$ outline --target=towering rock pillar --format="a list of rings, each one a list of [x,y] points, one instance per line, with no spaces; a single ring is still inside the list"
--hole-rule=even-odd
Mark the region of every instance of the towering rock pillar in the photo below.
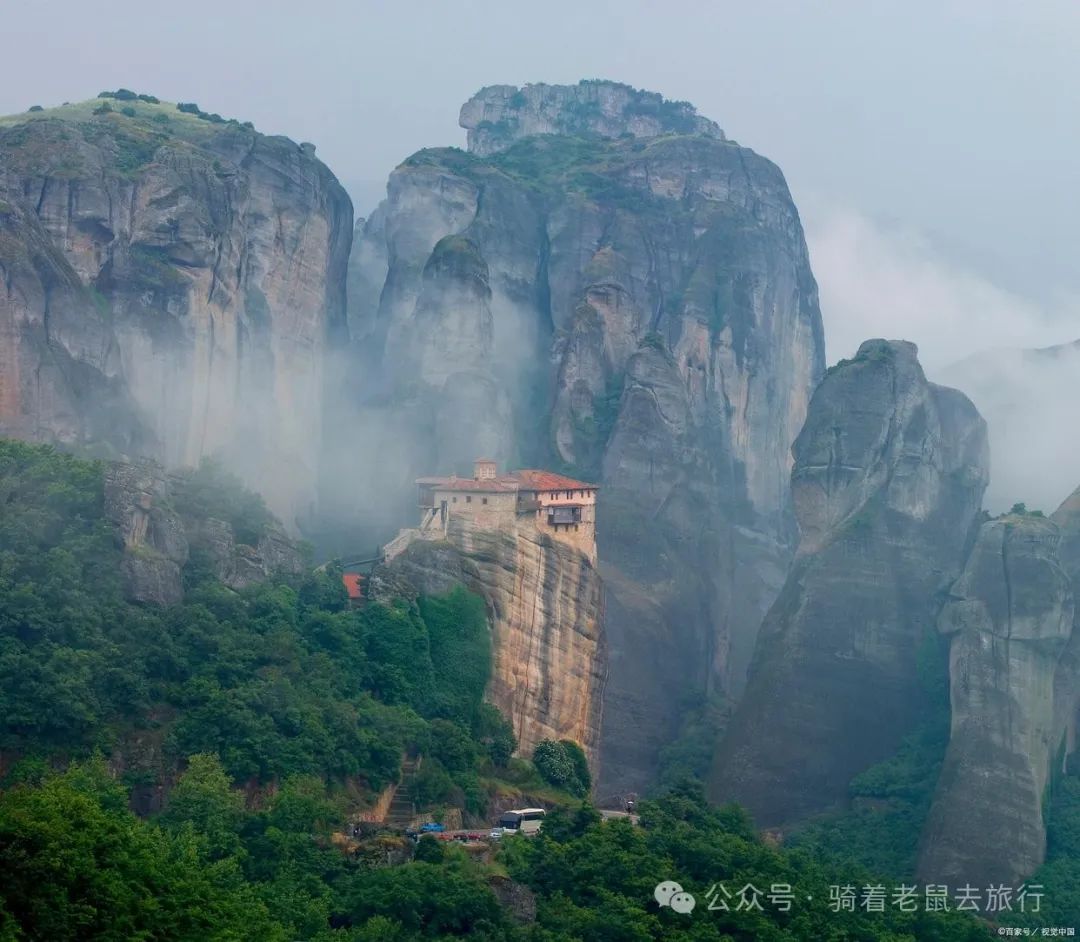
[[[801,224],[781,171],[767,159],[726,139],[721,129],[690,106],[610,81],[587,81],[574,85],[493,86],[480,90],[460,111],[470,150],[425,149],[404,161],[390,177],[387,202],[366,223],[353,256],[349,327],[380,364],[384,380],[363,411],[364,442],[379,442],[351,462],[394,468],[365,519],[407,513],[412,496],[408,481],[432,467],[464,469],[456,445],[462,441],[511,463],[552,467],[604,485],[597,511],[599,553],[607,592],[611,664],[605,697],[601,794],[645,790],[655,777],[662,749],[679,734],[685,713],[711,695],[738,696],[760,621],[779,589],[793,549],[794,528],[789,495],[790,450],[824,366],[822,323]],[[474,298],[461,305],[432,291],[431,271],[449,246],[467,247],[473,271],[486,270],[491,336],[476,331]],[[402,374],[395,340],[421,321],[432,334],[447,336],[436,370]],[[404,436],[401,429],[422,429],[438,407],[457,441],[430,432]],[[437,407],[449,378],[460,404]]]
[[[985,523],[963,574],[953,587],[939,620],[940,630],[950,638],[951,731],[948,749],[931,811],[924,829],[918,876],[928,882],[985,886],[998,882],[1014,887],[1033,872],[1045,856],[1045,834],[1042,802],[1057,745],[1053,737],[1055,671],[1073,626],[1074,604],[1070,579],[1058,561],[1059,530],[1050,520],[1029,516],[1010,516]]]
[[[856,357],[833,368],[814,394],[805,426],[795,443],[792,488],[801,541],[789,578],[761,628],[746,691],[716,755],[710,785],[712,798],[743,802],[762,826],[792,823],[843,801],[852,776],[892,754],[921,716],[918,659],[921,646],[933,642],[940,598],[963,564],[988,477],[988,450],[985,424],[963,394],[928,383],[911,343],[876,340],[863,344]]]

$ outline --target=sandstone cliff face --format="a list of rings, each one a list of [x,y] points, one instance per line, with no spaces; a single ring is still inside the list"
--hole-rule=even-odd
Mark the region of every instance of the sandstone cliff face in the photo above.
[[[152,456],[169,466],[197,464],[202,455],[219,454],[293,526],[310,511],[320,449],[325,357],[329,338],[344,334],[344,284],[350,241],[351,203],[329,171],[305,149],[286,139],[266,137],[239,125],[206,122],[164,104],[132,103],[136,115],[93,113],[93,102],[0,122],[0,434],[92,446],[103,452]]]
[[[605,664],[603,621],[603,587],[598,573],[587,555],[542,533],[530,522],[499,528],[479,527],[468,516],[450,515],[446,542],[416,542],[375,576],[375,592],[381,583],[391,595],[401,592],[400,578],[416,591],[430,594],[444,592],[460,583],[485,597],[492,634],[492,675],[486,697],[511,721],[521,750],[526,756],[543,739],[571,739],[581,744],[594,767],[597,760]]]
[[[297,545],[289,539],[277,521],[271,521],[263,527],[255,546],[238,543],[231,524],[215,518],[200,518],[176,511],[177,491],[172,478],[154,461],[145,459],[132,462],[114,462],[107,465],[104,477],[104,517],[114,526],[125,551],[121,562],[123,591],[129,600],[165,607],[182,602],[184,591],[183,569],[193,554],[198,552],[207,562],[214,577],[237,591],[276,575],[297,575],[303,571],[304,559]]]
[[[742,801],[762,826],[791,823],[841,802],[853,775],[891,755],[920,718],[918,650],[933,634],[942,596],[964,563],[988,474],[987,429],[973,406],[962,394],[927,383],[912,344],[877,340],[864,343],[855,359],[833,368],[814,394],[806,424],[795,443],[792,487],[800,535],[798,554],[783,589],[761,628],[746,693],[716,754],[711,784],[712,798]]]
[[[822,323],[799,220],[780,170],[687,109],[607,82],[483,90],[463,108],[462,123],[470,130],[470,151],[424,150],[405,161],[390,177],[387,200],[369,220],[353,251],[352,282],[365,287],[350,300],[349,326],[380,377],[355,424],[377,459],[366,463],[355,448],[350,461],[375,483],[368,520],[384,519],[383,538],[412,516],[413,494],[400,483],[438,468],[467,472],[470,447],[509,465],[549,467],[602,484],[598,509],[599,554],[609,590],[608,622],[613,664],[606,691],[604,775],[613,790],[641,790],[655,769],[658,752],[677,732],[684,701],[717,690],[738,694],[759,622],[783,580],[794,536],[789,494],[790,450],[823,367]],[[405,369],[404,338],[419,331],[429,338],[415,369]]]
[[[1054,681],[1059,658],[1073,628],[1074,603],[1070,579],[1058,561],[1059,530],[1051,521],[1033,517],[1010,516],[985,523],[965,568],[939,618],[939,630],[950,638],[951,731],[948,749],[931,811],[924,829],[918,876],[928,882],[985,886],[995,883],[1017,885],[1037,868],[1046,853],[1042,801],[1058,743],[1054,741]]]

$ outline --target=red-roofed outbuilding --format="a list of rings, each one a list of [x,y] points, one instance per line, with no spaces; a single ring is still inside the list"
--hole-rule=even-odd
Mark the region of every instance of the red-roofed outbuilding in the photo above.
[[[342,581],[345,587],[350,603],[355,607],[363,604],[366,600],[365,587],[366,577],[360,573],[350,572],[342,573]]]

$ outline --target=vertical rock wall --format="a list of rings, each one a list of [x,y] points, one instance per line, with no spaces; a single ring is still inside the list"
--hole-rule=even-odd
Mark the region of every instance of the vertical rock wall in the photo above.
[[[94,114],[92,102],[0,125],[0,433],[155,458],[169,466],[196,464],[205,455],[217,455],[261,493],[291,528],[310,516],[317,484],[328,348],[345,337],[345,273],[351,238],[351,203],[331,173],[306,148],[280,137],[266,137],[238,124],[206,122],[166,104],[132,103],[135,114]]]
[[[710,788],[714,799],[742,801],[764,827],[788,824],[843,802],[852,776],[891,755],[920,719],[919,650],[932,640],[942,597],[964,564],[988,475],[986,427],[969,401],[959,393],[927,383],[912,344],[879,340],[865,342],[855,359],[835,366],[815,392],[805,427],[796,441],[792,487],[800,534],[799,552],[788,578],[759,635],[748,686],[715,759]]]
[[[416,541],[377,578],[386,581],[400,576],[417,592],[443,593],[459,582],[485,597],[492,634],[493,666],[487,697],[511,722],[523,753],[528,755],[542,739],[572,739],[582,745],[595,769],[597,761],[606,660],[602,581],[586,553],[542,533],[529,518],[497,527],[479,526],[467,516],[450,515],[446,542]]]
[[[1043,798],[1059,744],[1054,737],[1054,686],[1059,659],[1073,629],[1074,604],[1071,580],[1058,561],[1059,530],[1051,521],[1029,516],[1009,516],[985,523],[963,573],[952,588],[939,620],[939,628],[950,640],[951,729],[949,745],[931,812],[924,829],[918,875],[929,882],[986,886],[996,882],[1015,887],[1038,867],[1046,853]]]

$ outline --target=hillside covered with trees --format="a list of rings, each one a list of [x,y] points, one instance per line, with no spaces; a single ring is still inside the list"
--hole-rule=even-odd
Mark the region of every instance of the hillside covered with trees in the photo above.
[[[4,441],[0,443],[0,772],[0,940],[340,940],[376,942],[458,937],[539,942],[586,940],[977,939],[987,930],[965,914],[831,909],[830,886],[870,886],[876,879],[860,867],[766,846],[737,808],[710,809],[698,787],[686,782],[641,805],[641,826],[602,821],[587,802],[588,772],[574,752],[546,743],[533,765],[509,756],[516,746],[506,720],[481,700],[491,664],[484,605],[466,591],[351,609],[334,567],[234,591],[218,583],[193,554],[183,604],[164,609],[125,602],[117,576],[122,545],[103,516],[103,466],[44,447]],[[416,796],[437,815],[455,807],[480,822],[498,795],[541,795],[554,807],[539,838],[509,838],[480,856],[424,837],[415,845],[387,831],[347,838],[348,823],[400,774],[402,755],[425,755]],[[257,532],[265,507],[222,472],[206,466],[177,491],[180,514],[232,513],[236,532]],[[709,908],[720,883],[732,891],[789,884],[796,895],[789,911],[762,898],[761,909]],[[698,902],[692,914],[658,906],[652,890],[664,880],[677,880]]]

